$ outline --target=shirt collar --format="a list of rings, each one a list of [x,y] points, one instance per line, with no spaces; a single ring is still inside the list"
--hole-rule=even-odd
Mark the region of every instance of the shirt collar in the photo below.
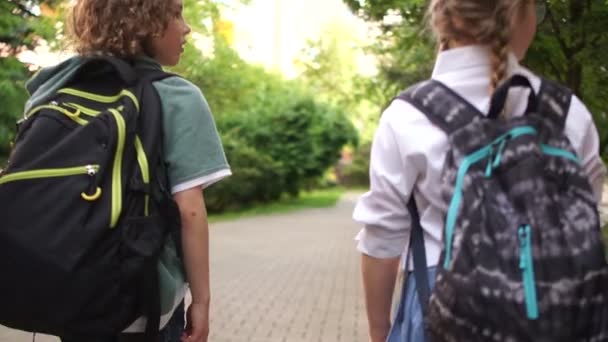
[[[480,45],[471,45],[442,51],[438,54],[433,73],[433,77],[443,74],[470,68],[484,67],[491,68],[491,53],[488,47]],[[509,54],[509,70],[512,70],[519,66],[516,56],[512,53]]]
[[[162,66],[154,59],[153,58],[143,54],[141,54],[136,57],[136,59],[138,66],[142,66],[145,68],[149,68],[154,69],[163,70]]]

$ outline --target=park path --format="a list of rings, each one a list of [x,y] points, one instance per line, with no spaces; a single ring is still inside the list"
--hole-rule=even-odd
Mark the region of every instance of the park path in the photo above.
[[[212,297],[210,342],[367,342],[367,328],[359,270],[359,256],[355,249],[354,237],[359,228],[350,218],[356,198],[356,194],[346,194],[334,208],[304,210],[290,213],[255,217],[213,224],[211,228]],[[0,342],[32,342],[32,335],[0,327]],[[57,338],[38,335],[36,342],[58,342]]]
[[[366,342],[367,330],[358,264],[359,258],[353,238],[359,228],[351,221],[351,215],[357,195],[348,193],[334,208],[304,210],[286,214],[255,217],[213,224],[211,232],[212,283],[211,333],[209,342]],[[0,342],[32,342],[32,335],[0,327]],[[604,191],[604,199],[600,207],[603,222],[608,222],[608,185]],[[36,342],[58,342],[57,338],[37,335]]]

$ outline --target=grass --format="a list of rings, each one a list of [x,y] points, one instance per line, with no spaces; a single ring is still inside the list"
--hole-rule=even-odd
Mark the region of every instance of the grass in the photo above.
[[[318,190],[307,192],[302,192],[298,198],[285,198],[277,202],[261,205],[246,209],[236,211],[232,211],[219,214],[209,214],[209,223],[233,220],[260,215],[268,215],[292,212],[298,210],[314,208],[327,208],[335,206],[338,201],[345,191],[343,188],[331,188],[329,189]]]

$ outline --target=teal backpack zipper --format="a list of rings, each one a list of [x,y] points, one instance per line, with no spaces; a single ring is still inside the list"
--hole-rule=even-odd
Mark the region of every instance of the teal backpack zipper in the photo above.
[[[537,296],[534,272],[531,237],[532,233],[531,227],[528,225],[523,225],[519,228],[518,233],[520,244],[520,268],[522,272],[526,310],[527,316],[529,320],[536,320],[539,316]]]

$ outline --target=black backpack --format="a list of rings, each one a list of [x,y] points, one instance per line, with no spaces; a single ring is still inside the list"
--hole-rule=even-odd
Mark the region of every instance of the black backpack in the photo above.
[[[433,342],[493,341],[520,342],[524,341],[545,342],[608,341],[608,268],[605,257],[597,205],[590,185],[577,157],[564,133],[564,127],[572,96],[571,91],[544,79],[539,94],[531,90],[526,113],[523,117],[505,119],[500,117],[510,88],[515,86],[532,88],[527,78],[516,75],[499,88],[493,98],[488,118],[450,89],[437,81],[427,81],[410,88],[398,97],[415,106],[448,135],[450,146],[444,173],[444,196],[449,205],[443,241],[443,246],[434,289],[429,292],[422,232],[414,200],[407,205],[413,221],[412,244],[417,289],[425,317],[426,337]]]
[[[142,315],[148,317],[147,334],[157,334],[160,316],[160,298],[157,266],[159,255],[169,233],[174,232],[179,225],[179,217],[176,206],[169,193],[162,155],[162,112],[160,100],[151,82],[174,75],[160,71],[136,69],[129,62],[109,57],[88,58],[64,88],[58,90],[52,99],[30,110],[19,123],[15,143],[6,168],[0,173],[0,268],[3,280],[0,284],[0,323],[12,328],[55,335],[88,336],[117,334]]]

